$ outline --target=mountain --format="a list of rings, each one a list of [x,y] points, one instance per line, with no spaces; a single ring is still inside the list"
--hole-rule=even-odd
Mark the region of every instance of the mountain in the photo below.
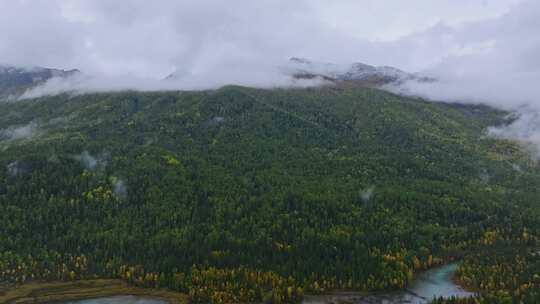
[[[377,67],[361,63],[343,64],[338,64],[323,62],[312,61],[304,58],[292,57],[286,62],[276,67],[284,75],[297,79],[313,79],[318,78],[324,80],[327,84],[340,85],[356,85],[374,87],[378,87],[389,84],[399,84],[406,81],[415,81],[424,82],[437,81],[433,78],[418,74],[409,73],[393,67],[385,66],[381,66]],[[162,80],[167,81],[181,79],[189,74],[184,70],[180,69],[170,74]]]
[[[538,241],[539,225],[540,169],[517,144],[485,136],[486,127],[505,123],[507,113],[483,106],[434,103],[358,86],[336,86],[271,90],[229,86],[217,90],[190,92],[130,92],[56,96],[0,104],[0,199],[0,282],[20,283],[39,280],[75,280],[95,278],[118,278],[138,286],[172,289],[187,294],[192,303],[298,303],[304,293],[323,293],[335,290],[371,291],[404,288],[420,270],[477,252],[497,255]],[[530,263],[530,274],[518,280],[532,280],[537,267]]]
[[[391,83],[399,83],[410,80],[423,81],[434,81],[435,79],[421,75],[408,73],[396,68],[387,66],[382,66],[378,67],[369,65],[362,63],[356,63],[340,65],[331,63],[317,62],[302,58],[292,57],[289,62],[286,71],[294,77],[301,79],[310,79],[318,77],[330,82],[337,83],[349,83],[370,86],[379,86]]]
[[[24,68],[26,67],[4,66],[0,66],[0,99],[10,98],[14,98],[18,96],[28,89],[44,83],[51,78],[63,78],[72,76],[80,73],[80,71],[75,69],[71,70],[66,70],[36,67]]]

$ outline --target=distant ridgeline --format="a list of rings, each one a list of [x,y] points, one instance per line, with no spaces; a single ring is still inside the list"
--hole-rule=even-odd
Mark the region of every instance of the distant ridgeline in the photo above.
[[[22,283],[31,280],[75,280],[98,277],[119,278],[143,287],[165,287],[188,294],[192,302],[207,303],[264,302],[299,302],[304,293],[320,293],[335,290],[385,290],[405,287],[417,271],[455,258],[465,257],[465,263],[459,270],[459,280],[498,301],[505,298],[534,299],[540,287],[540,263],[527,251],[537,245],[540,222],[540,168],[516,144],[484,136],[484,129],[505,122],[505,113],[481,106],[448,105],[401,97],[375,89],[351,87],[264,90],[230,86],[218,90],[197,92],[115,93],[72,96],[65,95],[0,104],[0,282]],[[496,279],[499,259],[513,279]],[[491,271],[482,272],[473,259],[478,259]]]
[[[36,67],[26,68],[22,67],[4,66],[0,65],[0,100],[17,98],[27,90],[43,83],[52,78],[63,78],[75,75],[81,72],[77,70],[64,70]]]
[[[293,57],[289,61],[289,63],[284,70],[285,73],[289,74],[298,79],[311,79],[318,78],[335,85],[349,85],[375,87],[379,87],[390,84],[401,84],[408,81],[423,82],[433,82],[437,79],[430,77],[414,73],[409,73],[393,67],[387,66],[373,66],[362,63],[342,64],[344,65],[322,62],[317,62],[302,58]]]

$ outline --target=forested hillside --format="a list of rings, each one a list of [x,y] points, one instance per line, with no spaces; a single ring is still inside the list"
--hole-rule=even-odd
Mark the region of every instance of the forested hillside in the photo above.
[[[318,293],[333,290],[379,290],[404,288],[418,270],[504,242],[534,247],[540,227],[540,169],[517,145],[485,136],[485,127],[505,123],[506,114],[483,106],[450,105],[407,98],[369,88],[252,89],[232,86],[213,91],[137,93],[133,92],[80,95],[64,95],[0,104],[0,282],[25,282],[31,280],[72,280],[97,277],[120,278],[145,287],[165,287],[189,294],[192,302],[297,302],[304,293]],[[464,265],[460,273],[476,272]]]

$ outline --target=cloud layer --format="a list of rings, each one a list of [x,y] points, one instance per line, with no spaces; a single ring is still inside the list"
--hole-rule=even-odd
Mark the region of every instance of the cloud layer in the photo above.
[[[428,84],[419,84],[411,83],[408,87],[411,91],[437,100],[482,102],[510,109],[523,105],[531,105],[535,107],[540,107],[540,87],[536,84],[540,78],[540,1],[527,1],[503,16],[490,20],[468,24],[458,29],[446,28],[434,28],[420,35],[424,39],[428,38],[443,37],[447,41],[451,41],[449,47],[453,48],[452,52],[424,71],[440,78],[440,82]]]
[[[210,0],[161,0],[155,1],[133,0],[122,1],[92,0],[0,0],[0,63],[78,68],[89,74],[112,76],[130,76],[159,79],[176,70],[185,75],[195,76],[215,73],[226,70],[232,74],[236,69],[245,70],[251,67],[270,68],[292,56],[307,57],[316,60],[342,63],[361,61],[376,65],[388,64],[411,70],[421,69],[445,53],[437,54],[433,43],[401,38],[422,32],[438,24],[446,24],[459,28],[464,22],[496,18],[508,11],[521,0],[490,0],[462,3],[451,1],[414,0],[403,3],[387,0],[341,0],[330,3],[324,0],[261,0],[257,1],[235,0],[228,1]]]
[[[514,112],[518,115],[518,119],[508,126],[489,129],[488,134],[498,137],[517,140],[533,150],[534,154],[540,159],[540,95],[540,87],[537,83],[540,79],[540,1],[526,1],[516,6],[509,12],[497,18],[470,23],[458,28],[440,26],[404,39],[408,40],[421,39],[435,45],[434,41],[441,40],[442,45],[446,44],[449,50],[448,55],[440,59],[428,68],[423,71],[440,79],[432,83],[409,82],[396,90],[409,94],[418,95],[429,99],[453,102],[466,102],[486,104]]]

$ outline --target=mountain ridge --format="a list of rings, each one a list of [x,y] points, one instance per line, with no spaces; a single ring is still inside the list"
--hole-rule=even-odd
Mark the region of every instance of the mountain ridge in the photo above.
[[[318,77],[331,82],[338,83],[343,82],[354,83],[358,85],[362,85],[379,87],[384,85],[393,84],[397,85],[407,81],[414,81],[427,82],[436,81],[436,79],[416,73],[409,73],[394,67],[388,66],[374,66],[363,63],[357,62],[349,64],[337,64],[325,62],[315,62],[308,59],[296,57],[292,57],[289,61],[288,71],[293,77],[302,79],[305,78],[310,79]]]
[[[66,78],[81,74],[81,72],[77,69],[72,69],[68,70],[42,67],[22,67],[7,65],[0,65],[0,99],[14,99],[23,94],[27,90],[43,84],[53,78]]]

